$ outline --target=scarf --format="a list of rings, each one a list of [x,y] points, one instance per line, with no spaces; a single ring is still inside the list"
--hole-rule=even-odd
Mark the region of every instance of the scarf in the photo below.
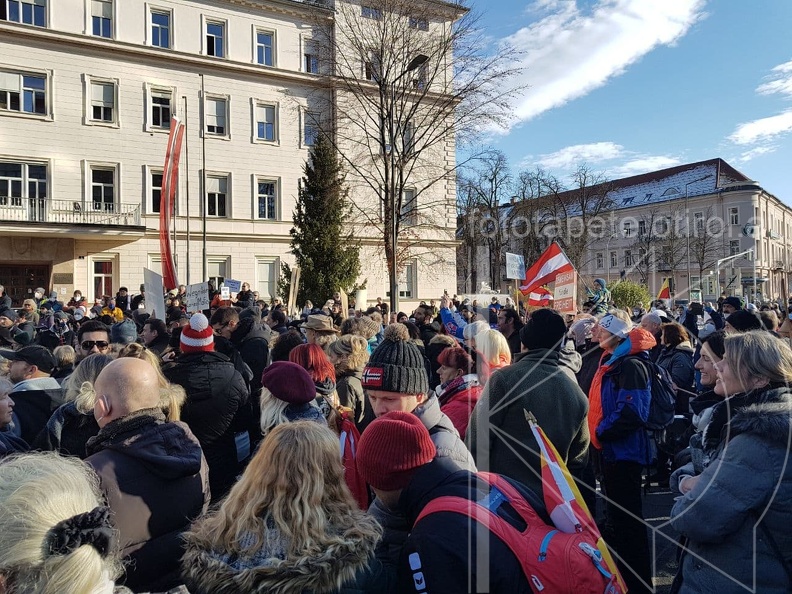
[[[151,424],[166,423],[165,415],[160,408],[148,408],[136,411],[125,416],[110,422],[100,430],[98,434],[90,438],[86,444],[86,451],[89,456],[94,454],[104,449],[120,435],[130,433],[137,433],[141,428]]]
[[[727,438],[729,424],[738,410],[761,401],[763,393],[773,387],[769,385],[758,390],[732,396],[720,402],[713,407],[709,423],[704,429],[702,437],[703,450],[711,457],[714,453]]]
[[[445,405],[453,396],[462,391],[479,386],[479,382],[475,376],[469,374],[454,378],[448,382],[442,384],[436,389],[436,393],[441,406]]]

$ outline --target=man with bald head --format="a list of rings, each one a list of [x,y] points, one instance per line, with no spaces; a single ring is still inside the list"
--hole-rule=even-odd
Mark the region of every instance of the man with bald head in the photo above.
[[[87,443],[88,462],[99,475],[103,492],[113,513],[112,519],[120,534],[120,545],[124,559],[128,564],[125,584],[134,591],[166,591],[180,584],[179,573],[179,560],[183,553],[181,535],[194,519],[206,511],[210,500],[207,465],[198,441],[186,425],[180,422],[168,422],[160,407],[160,387],[157,373],[147,361],[133,358],[120,358],[107,365],[94,382],[95,399],[94,414],[101,431]]]

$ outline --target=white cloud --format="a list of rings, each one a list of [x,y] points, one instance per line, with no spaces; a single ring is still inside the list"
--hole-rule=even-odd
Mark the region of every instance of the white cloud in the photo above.
[[[774,67],[771,71],[773,74],[768,77],[768,81],[759,86],[756,90],[759,94],[765,95],[780,94],[792,97],[792,60]]]
[[[776,146],[761,146],[749,150],[742,153],[737,159],[739,162],[744,163],[750,161],[759,156],[772,153],[776,151],[778,147]]]
[[[609,177],[615,179],[660,170],[666,168],[672,167],[681,163],[680,158],[658,155],[656,156],[643,156],[632,159],[614,168],[608,170]]]
[[[729,137],[732,142],[741,145],[753,144],[770,140],[782,134],[792,131],[792,108],[777,115],[758,119],[740,124]]]
[[[658,46],[672,44],[687,32],[691,26],[704,16],[703,9],[706,0],[597,0],[590,11],[584,12],[575,0],[539,0],[531,6],[544,15],[540,19],[507,38],[504,42],[525,54],[520,64],[526,69],[521,76],[523,83],[530,86],[515,106],[515,112],[519,120],[528,120],[546,111],[580,97],[603,85]]]
[[[611,142],[599,142],[587,144],[581,144],[569,146],[552,153],[540,155],[534,164],[547,169],[570,169],[581,163],[595,163],[616,158],[623,154],[624,146]]]

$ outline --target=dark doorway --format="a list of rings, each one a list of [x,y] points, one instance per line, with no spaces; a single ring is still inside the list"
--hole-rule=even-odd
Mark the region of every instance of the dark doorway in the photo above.
[[[23,300],[29,298],[33,298],[35,289],[42,286],[48,294],[50,289],[50,266],[46,264],[31,265],[27,264],[6,264],[0,266],[0,282],[5,288],[6,293],[12,298],[14,308],[21,307]]]

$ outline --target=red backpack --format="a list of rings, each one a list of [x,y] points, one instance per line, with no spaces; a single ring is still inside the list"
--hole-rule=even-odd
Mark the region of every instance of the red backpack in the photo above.
[[[554,594],[622,594],[616,577],[608,571],[594,540],[588,532],[564,533],[547,524],[525,500],[516,489],[500,475],[482,472],[477,475],[491,486],[490,495],[481,501],[471,501],[461,497],[449,496],[440,497],[429,502],[417,518],[416,524],[429,514],[440,512],[452,512],[464,515],[484,525],[510,549],[518,560],[527,579],[535,592],[546,592]],[[497,508],[507,501],[526,524],[526,529],[523,533],[496,514]]]

